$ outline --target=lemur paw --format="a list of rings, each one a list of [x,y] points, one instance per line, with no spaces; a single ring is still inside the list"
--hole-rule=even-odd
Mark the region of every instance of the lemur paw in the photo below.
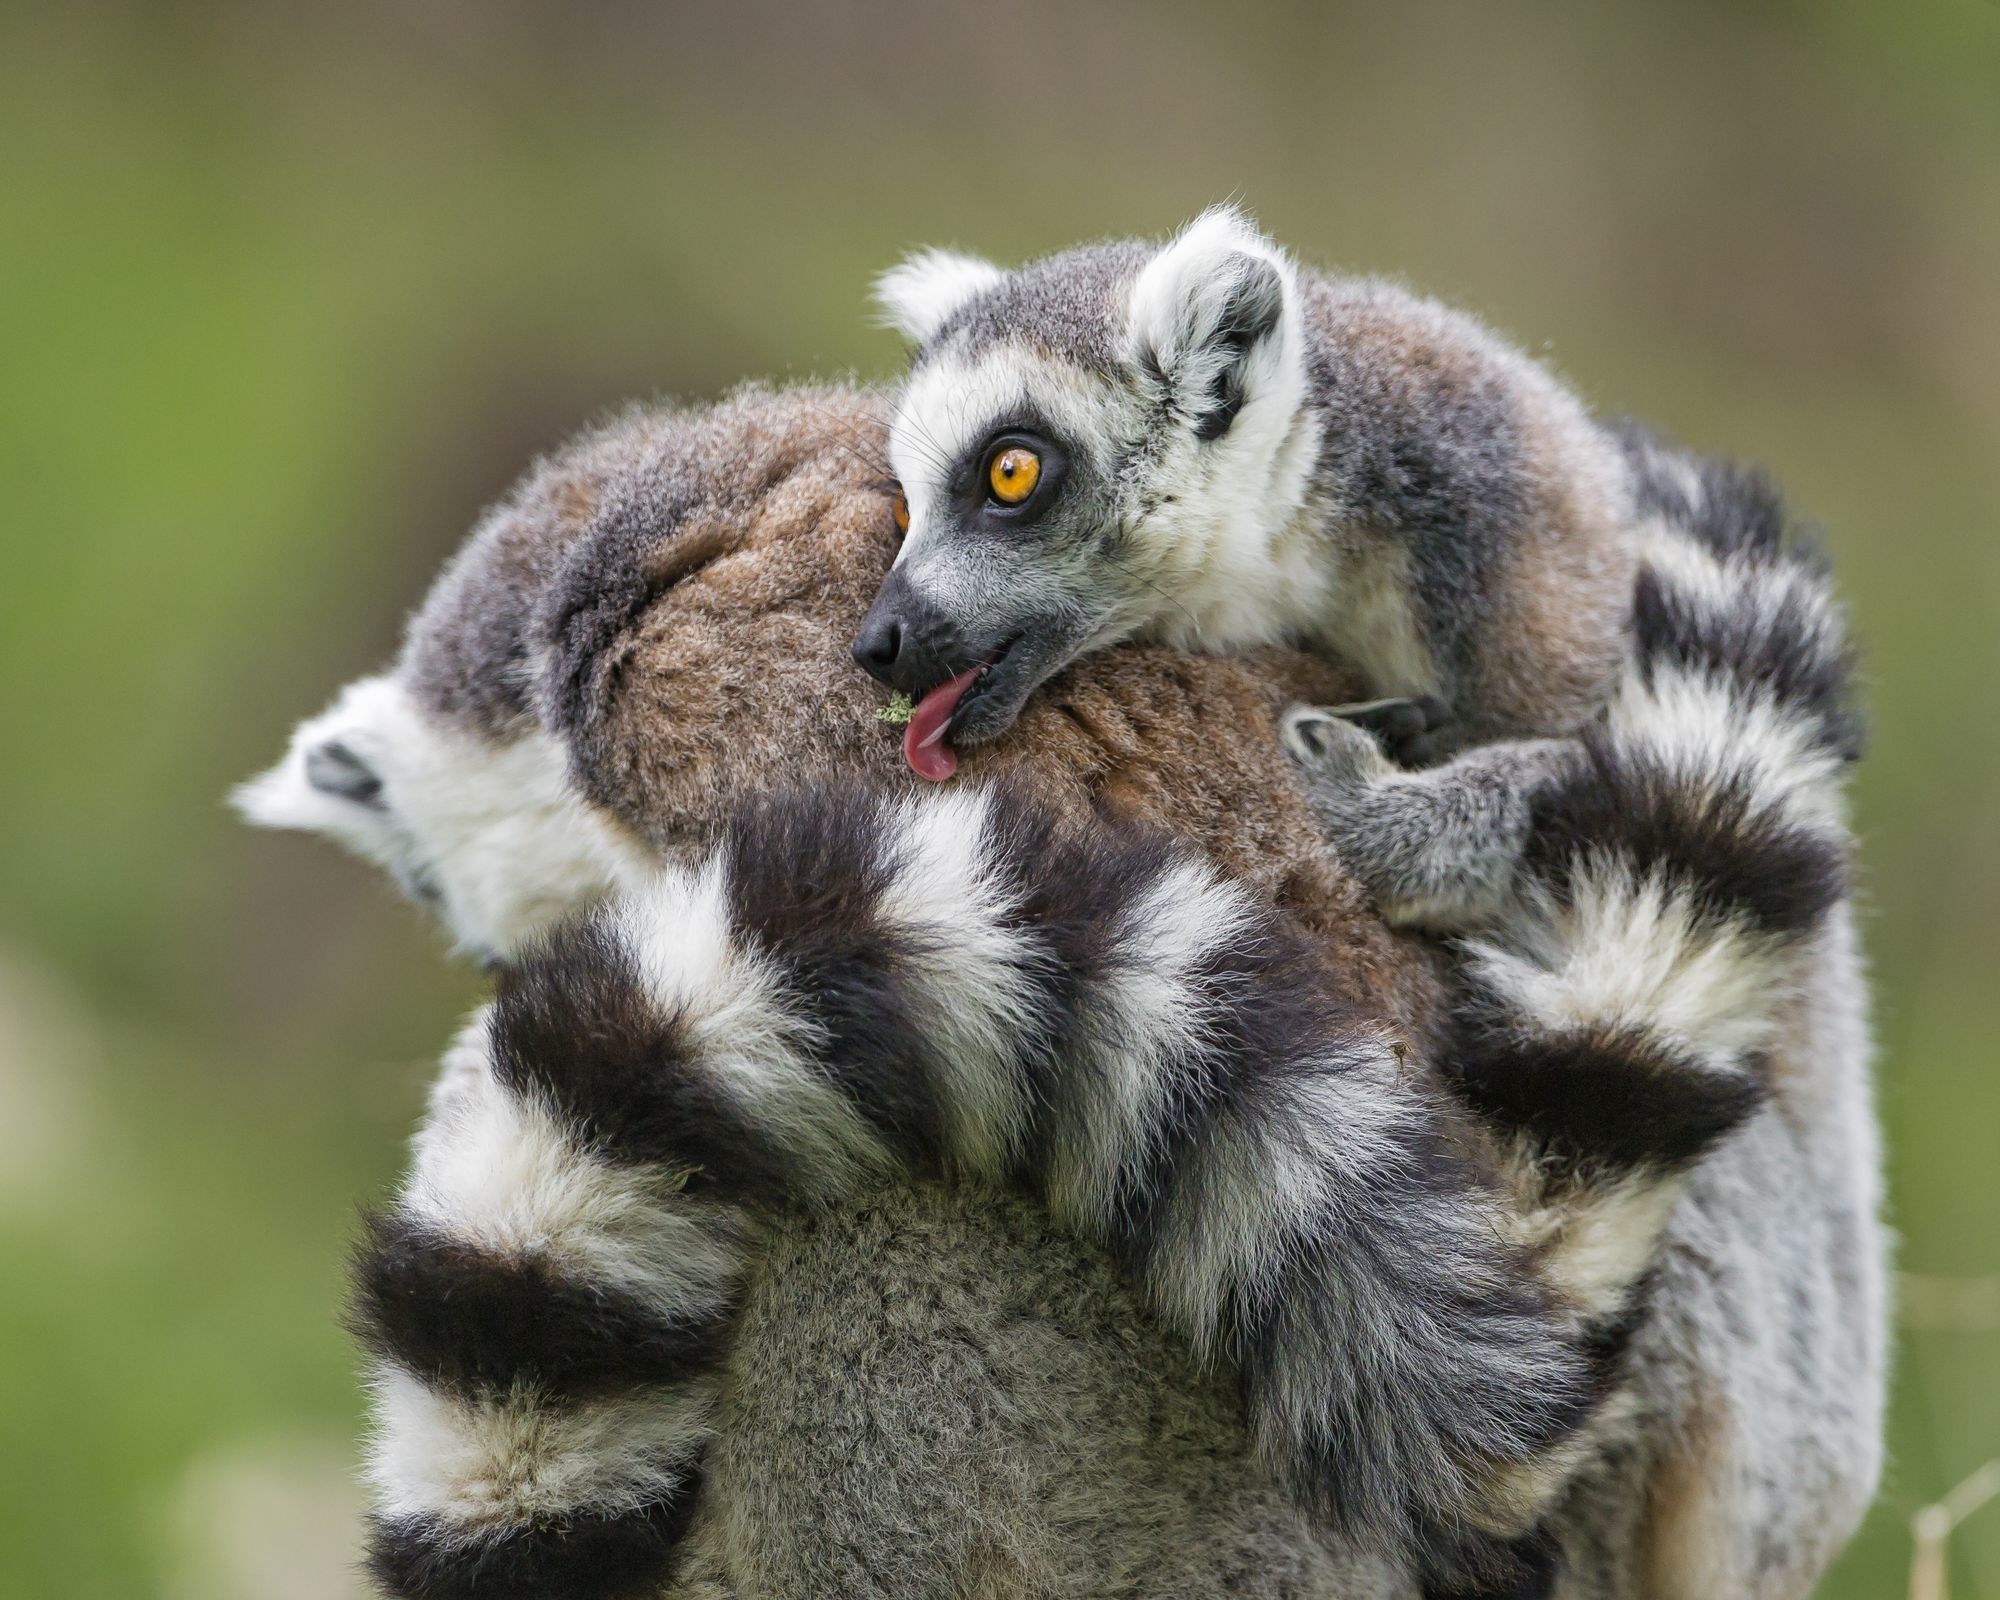
[[[1376,738],[1342,707],[1326,708],[1295,704],[1281,716],[1281,740],[1312,786],[1342,789],[1362,787],[1392,775],[1396,769],[1377,744]],[[1408,705],[1408,702],[1381,702],[1365,708],[1372,713],[1377,706]]]
[[[1408,699],[1384,699],[1328,709],[1373,735],[1384,752],[1399,768],[1412,769],[1431,766],[1447,754],[1452,745],[1450,708],[1438,698],[1429,695]]]

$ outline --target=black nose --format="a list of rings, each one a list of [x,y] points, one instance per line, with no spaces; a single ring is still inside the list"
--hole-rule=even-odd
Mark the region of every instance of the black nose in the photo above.
[[[905,626],[899,616],[884,610],[879,604],[870,611],[853,643],[852,652],[855,662],[883,683],[891,683],[893,670],[902,650]]]
[[[890,688],[918,697],[962,669],[962,639],[955,620],[910,583],[902,566],[891,569],[878,592],[852,644],[852,655],[859,665]]]

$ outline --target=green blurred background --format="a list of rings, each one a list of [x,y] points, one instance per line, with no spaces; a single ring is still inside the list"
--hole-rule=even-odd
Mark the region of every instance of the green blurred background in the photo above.
[[[390,1181],[431,1060],[479,985],[375,878],[321,846],[237,827],[221,799],[347,678],[382,661],[439,559],[534,452],[626,395],[712,393],[746,374],[895,370],[898,348],[866,320],[869,276],[911,244],[946,241],[1011,259],[1089,235],[1166,229],[1216,197],[1238,196],[1309,259],[1398,274],[1477,309],[1554,359],[1600,405],[1641,414],[1700,447],[1762,458],[1829,532],[1870,651],[1878,740],[1860,786],[1894,1209],[1908,1294],[1885,1495],[1826,1594],[1888,1596],[1905,1589],[1909,1515],[2000,1450],[2000,718],[2000,12],[1990,0],[1827,0],[1789,5],[1161,5],[548,7],[427,0],[281,3],[206,9],[76,4],[0,21],[0,1285],[0,1594],[267,1600],[349,1595],[355,1388],[333,1310],[356,1202]],[[2000,1597],[2000,1506],[1953,1540],[1955,1594]]]

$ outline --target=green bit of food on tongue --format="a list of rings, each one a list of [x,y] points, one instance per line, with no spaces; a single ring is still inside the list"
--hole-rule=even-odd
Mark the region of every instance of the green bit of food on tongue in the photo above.
[[[886,705],[878,709],[876,716],[879,721],[900,727],[910,722],[915,712],[915,702],[907,695],[900,691],[894,691]]]

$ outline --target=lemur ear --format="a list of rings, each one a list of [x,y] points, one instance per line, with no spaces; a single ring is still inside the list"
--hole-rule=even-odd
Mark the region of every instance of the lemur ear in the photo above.
[[[1293,272],[1281,252],[1236,209],[1218,206],[1203,213],[1162,250],[1138,275],[1130,301],[1129,332],[1134,359],[1168,386],[1174,403],[1200,439],[1213,440],[1226,432],[1260,380],[1279,368]]]
[[[998,282],[1003,275],[1001,269],[985,260],[942,249],[933,249],[913,254],[877,278],[873,295],[883,314],[884,324],[899,331],[910,342],[921,345],[929,340],[956,309],[977,294]]]
[[[323,834],[349,844],[390,821],[382,775],[367,753],[370,746],[380,748],[406,724],[402,690],[390,678],[378,676],[351,683],[325,712],[298,725],[283,759],[271,769],[234,789],[229,799],[238,813],[254,826]]]

